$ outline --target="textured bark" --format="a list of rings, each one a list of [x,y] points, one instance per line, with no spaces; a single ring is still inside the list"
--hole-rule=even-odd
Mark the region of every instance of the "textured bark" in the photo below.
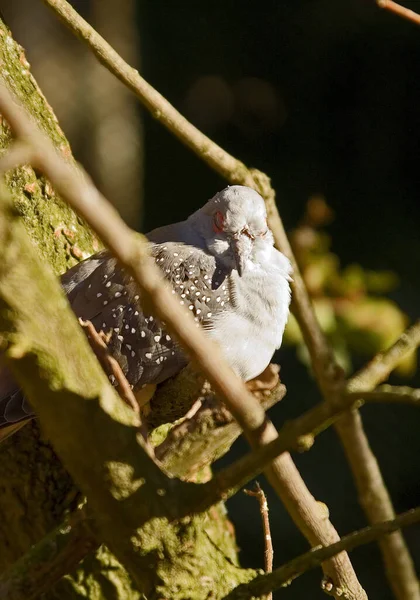
[[[75,505],[78,491],[48,443],[41,435],[36,422],[32,422],[0,446],[0,571],[5,570],[33,545],[61,522],[66,512]],[[142,548],[148,553],[150,570],[147,576],[156,592],[149,597],[205,599],[210,592],[219,598],[237,584],[251,579],[256,572],[239,569],[237,565],[235,541],[223,508],[219,506],[202,515],[187,518],[171,527],[162,519],[163,535],[155,535],[160,521],[154,520],[142,530]],[[56,274],[60,273],[99,248],[99,243],[80,219],[75,216],[55,195],[49,184],[28,166],[8,175],[7,183],[26,228],[41,258],[49,262]],[[63,600],[73,598],[137,599],[142,596],[133,588],[130,578],[107,549],[102,546],[96,553],[88,557],[71,576],[67,576],[45,597]],[[7,28],[0,21],[0,46],[1,76],[65,155],[72,161],[70,148],[51,110],[29,72],[29,67],[22,50],[13,40]],[[11,140],[9,128],[3,119],[0,123],[0,153],[7,148]],[[152,546],[160,538],[160,546]]]

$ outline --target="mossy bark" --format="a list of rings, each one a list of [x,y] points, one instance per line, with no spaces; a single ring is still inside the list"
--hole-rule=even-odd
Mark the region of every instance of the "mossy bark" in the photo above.
[[[68,510],[74,506],[77,489],[49,444],[42,436],[36,422],[32,422],[0,446],[0,572],[6,569],[33,545],[61,522]],[[166,535],[155,536],[159,526],[158,519],[153,519],[142,531],[142,549],[149,558],[151,598],[191,599],[220,598],[237,584],[251,579],[256,572],[239,569],[237,562],[235,539],[222,505],[204,514],[186,518],[174,525],[169,525],[165,519],[161,523]],[[98,249],[100,244],[84,224],[55,194],[48,182],[28,166],[7,175],[7,184],[37,253],[50,264],[56,274],[62,273],[76,262]],[[74,573],[66,577],[47,594],[48,598],[72,599],[76,598],[103,599],[141,599],[141,594],[135,590],[127,573],[107,549],[103,547],[87,558]],[[16,44],[6,26],[0,20],[0,43],[1,79],[11,88],[64,155],[72,160],[70,148],[51,109],[30,73],[28,63],[21,48]],[[0,120],[0,153],[4,152],[12,141],[8,124]],[[156,543],[157,538],[160,543],[155,547],[147,547]],[[26,301],[24,288],[21,302]]]

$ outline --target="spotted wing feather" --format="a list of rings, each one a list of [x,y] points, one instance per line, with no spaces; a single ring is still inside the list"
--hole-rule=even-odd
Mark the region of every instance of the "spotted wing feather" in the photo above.
[[[117,266],[117,261],[107,251],[102,251],[71,269],[62,278],[62,284],[76,317],[91,321],[97,330],[111,333],[109,348],[112,355],[117,359],[134,391],[149,383],[159,383],[179,372],[188,361],[181,348],[165,329],[161,322],[142,310],[140,293],[131,277]],[[207,328],[211,327],[212,317],[224,309],[230,300],[229,279],[226,273],[218,267],[214,258],[200,249],[178,243],[152,244],[151,251],[157,264],[171,284],[181,303],[191,310],[196,321]],[[12,381],[0,388],[0,428],[30,418],[33,413],[18,386]]]

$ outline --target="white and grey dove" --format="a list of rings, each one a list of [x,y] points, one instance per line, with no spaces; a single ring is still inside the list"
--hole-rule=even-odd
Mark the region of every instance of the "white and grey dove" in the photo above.
[[[272,232],[268,229],[264,200],[256,191],[244,186],[230,186],[218,193],[185,221],[158,228],[148,234],[151,253],[180,302],[193,313],[195,319],[220,346],[227,361],[243,380],[248,381],[264,371],[281,342],[289,311],[291,266],[287,258],[274,248]],[[101,251],[75,266],[62,276],[61,282],[76,316],[92,322],[97,331],[111,332],[109,350],[119,363],[134,392],[146,384],[158,384],[176,374],[189,362],[181,348],[157,319],[142,310],[140,290],[108,251]],[[0,439],[5,437],[34,415],[31,408],[6,368],[0,369]]]

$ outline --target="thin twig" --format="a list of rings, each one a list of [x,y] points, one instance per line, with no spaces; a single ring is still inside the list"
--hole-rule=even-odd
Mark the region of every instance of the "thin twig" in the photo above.
[[[370,362],[348,380],[347,392],[358,392],[362,390],[371,390],[379,384],[387,379],[391,373],[404,358],[417,349],[420,345],[420,319],[407,329],[390,348],[385,351],[378,353]]]
[[[357,488],[360,502],[371,523],[390,520],[395,517],[395,511],[389,493],[383,480],[379,465],[371,449],[361,421],[361,417],[358,411],[351,411],[336,423],[336,427],[341,437]],[[347,392],[364,394],[367,401],[366,391],[371,390],[387,378],[399,362],[418,347],[420,343],[420,320],[405,332],[387,351],[379,353],[362,369],[351,378],[347,386]],[[401,600],[418,600],[420,596],[420,589],[413,562],[402,533],[398,531],[379,540],[389,581],[397,598]]]
[[[265,198],[269,225],[273,233],[276,245],[291,261],[294,272],[292,288],[293,293],[292,308],[299,325],[311,358],[312,367],[318,384],[326,400],[334,404],[339,402],[345,386],[344,373],[335,360],[331,349],[318,323],[304,282],[300,273],[275,202],[275,194],[266,175],[254,169],[249,169],[242,163],[227,153],[199,131],[179,113],[131,67],[105,41],[65,0],[44,0],[79,38],[86,43],[102,63],[135,93],[151,114],[210,166],[233,183],[237,183],[253,187]],[[360,417],[348,417],[346,427],[337,425],[339,435],[349,457],[355,438],[359,438],[364,442],[365,452],[369,465],[376,461],[367,441]],[[394,569],[390,579],[395,589],[407,587],[407,581],[417,582],[417,578],[404,542],[401,537],[401,546],[405,551],[396,553],[392,548],[388,549],[398,564],[406,563],[406,568],[400,571]],[[378,468],[376,474],[377,483],[382,489],[382,497],[389,496]],[[420,589],[412,599],[420,600]],[[352,467],[353,471],[359,467],[353,460]],[[407,595],[402,592],[401,600]]]
[[[156,90],[140,76],[139,72],[124,61],[121,57],[72,7],[69,3],[61,0],[43,0],[79,38],[88,45],[90,49],[102,64],[131,90],[134,92],[154,118],[171,131],[176,137],[204,160],[212,168],[216,170],[223,176],[229,178],[236,172],[237,183],[241,182],[245,176],[250,184],[252,180],[252,176],[242,163],[219,147],[186,119]]]
[[[97,332],[91,321],[79,318],[79,323],[87,332],[89,342],[95,354],[108,376],[114,376],[117,383],[116,390],[127,405],[131,407],[134,412],[140,417],[140,410],[130,386],[118,362],[110,353],[106,342],[103,336]]]
[[[260,511],[263,525],[264,541],[264,567],[265,573],[272,573],[273,565],[273,555],[274,555],[269,518],[269,510],[266,495],[257,481],[254,490],[245,489],[243,492],[249,496],[256,497],[259,503]],[[271,592],[266,595],[266,600],[272,600],[272,594]]]
[[[258,576],[249,583],[240,585],[227,595],[223,600],[244,600],[257,597],[291,584],[294,579],[311,569],[318,567],[321,563],[342,550],[350,551],[359,546],[370,543],[401,528],[418,523],[420,519],[420,507],[401,514],[392,520],[375,524],[345,536],[338,542],[329,546],[314,549],[296,558],[277,569],[271,574]]]
[[[59,193],[88,223],[133,277],[141,289],[143,300],[149,304],[157,316],[166,323],[169,330],[177,337],[188,353],[199,365],[215,389],[224,399],[229,409],[244,431],[245,435],[255,449],[261,447],[278,437],[276,429],[266,417],[264,410],[242,381],[234,374],[225,361],[219,348],[196,325],[192,316],[172,296],[170,287],[149,255],[147,240],[127,227],[114,208],[105,200],[82,170],[64,161],[51,144],[50,140],[34,126],[24,111],[16,103],[6,88],[0,88],[0,110],[18,138],[30,139],[35,151],[34,165],[46,175]],[[290,456],[285,453],[264,470],[266,475],[297,524],[312,545],[321,543],[328,545],[339,540],[338,534],[306,487]],[[324,565],[325,575],[334,581],[339,589],[345,589],[349,600],[361,600],[367,597],[359,583],[349,560],[344,553]]]
[[[377,5],[381,8],[412,22],[417,25],[420,25],[420,15],[417,13],[396,3],[392,0],[377,0]]]
[[[347,396],[354,399],[354,401],[361,398],[363,402],[374,403],[383,403],[412,404],[415,406],[420,406],[420,389],[413,388],[406,386],[399,386],[383,385],[372,391],[364,391],[347,393]]]
[[[117,384],[115,388],[122,400],[133,410],[137,417],[139,430],[145,441],[147,441],[148,435],[147,429],[141,418],[141,413],[140,408],[129,383],[123,372],[121,367],[116,359],[111,354],[107,344],[108,340],[108,336],[103,332],[98,333],[90,320],[85,321],[79,318],[79,323],[87,332],[88,340],[93,350],[104,370],[107,374],[109,378],[113,377]]]
[[[343,418],[343,414],[347,414],[350,409],[360,408],[366,402],[380,403],[395,402],[418,406],[417,398],[418,390],[395,386],[382,386],[379,390],[385,387],[385,391],[350,393],[344,394],[340,403],[334,406],[325,401],[296,418],[287,422],[279,431],[278,438],[264,447],[246,455],[218,472],[214,477],[212,481],[204,485],[203,493],[204,503],[200,506],[202,508],[223,498],[229,497],[250,480],[260,474],[266,464],[276,456],[284,452],[308,450],[313,443],[316,435]],[[390,389],[395,392],[386,393]]]

